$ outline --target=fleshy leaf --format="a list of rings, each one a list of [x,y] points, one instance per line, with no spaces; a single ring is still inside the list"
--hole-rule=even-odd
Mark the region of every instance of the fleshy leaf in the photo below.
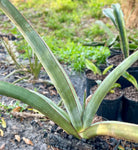
[[[86,67],[91,70],[94,74],[98,74],[101,75],[101,72],[99,68],[98,67],[97,68],[95,64],[90,61],[91,60],[86,59],[85,64],[86,62]]]
[[[134,76],[133,76],[127,72],[123,72],[125,73],[123,75],[121,75],[134,85],[137,90],[138,90],[138,84]]]
[[[50,49],[47,45],[42,39],[36,32],[23,16],[11,3],[10,1],[6,0],[0,0],[0,7],[11,20],[22,34],[28,43],[31,47],[43,66],[44,67],[52,82],[56,88],[64,103],[66,109],[69,115],[71,121],[76,130],[81,130],[82,126],[81,113],[82,115],[82,107],[80,103],[79,99],[73,86],[69,78],[62,67],[59,63],[55,57],[52,53]]]
[[[117,138],[121,138],[121,139],[123,138],[127,140],[136,141],[134,142],[138,143],[138,125],[134,124],[127,123],[115,121],[102,121],[104,122],[100,122],[93,124],[85,130],[80,133],[80,134],[82,137],[83,138],[89,139],[95,136],[106,135]]]
[[[17,86],[7,82],[0,81],[0,94],[3,95],[17,99],[31,106],[39,111],[47,117],[53,121],[62,128],[68,133],[73,135],[79,138],[79,137],[76,131],[72,125],[69,119],[69,117],[67,113],[59,107],[53,102],[49,99],[41,94],[37,93],[38,92],[33,92],[24,88]]]
[[[113,13],[113,9],[109,8],[105,8],[107,9],[103,9],[103,13],[106,17],[110,18],[113,23],[117,29],[116,21]]]
[[[117,37],[102,21],[96,21],[96,25],[97,24],[101,27],[102,27],[103,30],[107,33],[108,37],[107,42],[106,40],[106,45],[109,46],[110,46],[115,42]]]
[[[108,71],[113,68],[113,65],[111,65],[106,68],[104,70],[102,74],[104,75],[107,74]]]

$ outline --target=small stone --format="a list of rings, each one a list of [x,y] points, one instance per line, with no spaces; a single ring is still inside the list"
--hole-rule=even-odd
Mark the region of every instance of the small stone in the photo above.
[[[111,138],[110,141],[109,141],[111,146],[115,146],[118,142],[115,138]]]
[[[40,150],[39,146],[36,146],[32,149],[35,150]]]
[[[53,126],[52,125],[51,132],[52,133],[54,133],[58,127],[56,124]]]
[[[52,128],[50,132],[53,133],[56,131]]]
[[[35,127],[38,127],[38,123],[37,122],[33,120],[33,122],[32,120],[30,124]]]
[[[85,139],[81,139],[82,142],[86,143],[88,141]]]
[[[47,150],[47,144],[43,144],[40,146],[40,150]]]
[[[49,133],[45,132],[43,138],[46,138],[48,134]]]
[[[55,130],[59,127],[58,126],[56,123],[54,126]]]
[[[63,132],[63,129],[59,129],[58,128],[57,133],[59,133]]]
[[[69,135],[68,138],[69,139],[71,139],[69,140],[73,139],[73,135]]]
[[[69,135],[65,132],[62,132],[61,135],[65,138],[69,137],[67,136]]]

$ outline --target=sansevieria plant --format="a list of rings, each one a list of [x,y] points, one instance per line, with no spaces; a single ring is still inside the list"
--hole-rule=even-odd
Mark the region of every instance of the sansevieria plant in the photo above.
[[[105,16],[109,17],[112,22],[116,28],[119,33],[120,41],[121,48],[123,55],[124,59],[128,57],[129,55],[129,45],[126,31],[125,27],[125,23],[123,13],[121,9],[120,4],[114,4],[113,3],[112,8],[107,8],[103,10],[103,12],[105,15]]]
[[[138,143],[138,125],[120,122],[114,121],[109,121],[91,124],[97,110],[102,100],[108,92],[113,84],[124,72],[127,69],[138,59],[138,51],[133,54],[126,59],[117,67],[111,72],[101,84],[95,93],[86,107],[82,109],[82,107],[74,89],[68,77],[63,69],[46,44],[34,30],[31,26],[26,20],[12,4],[9,0],[0,0],[0,7],[16,26],[30,45],[38,58],[47,72],[55,86],[63,101],[66,109],[66,112],[59,107],[53,102],[49,99],[41,94],[23,88],[6,82],[0,81],[0,94],[14,98],[20,100],[25,103],[33,107],[38,110],[52,120],[62,128],[69,134],[71,134],[78,138],[84,138],[88,139],[97,135],[107,135],[128,140],[132,140]]]

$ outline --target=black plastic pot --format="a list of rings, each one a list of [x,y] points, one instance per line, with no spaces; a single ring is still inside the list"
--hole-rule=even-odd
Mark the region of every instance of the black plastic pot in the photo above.
[[[121,113],[122,99],[123,96],[120,97],[114,100],[108,100],[104,99],[101,104],[97,112],[97,115],[100,116],[101,116],[109,120],[120,120]]]
[[[122,113],[122,120],[125,122],[133,123],[138,124],[138,102],[134,101],[133,101],[129,99],[124,96],[123,98]]]
[[[86,77],[86,92],[87,98],[90,94],[90,90],[93,86],[97,84],[95,81],[96,80],[90,79]]]
[[[96,80],[88,78],[87,75],[87,73],[91,72],[91,70],[87,70],[85,73],[86,81],[86,96],[88,97],[90,94],[90,89],[95,85],[97,85]],[[99,67],[102,72],[105,68],[105,65],[102,65]]]

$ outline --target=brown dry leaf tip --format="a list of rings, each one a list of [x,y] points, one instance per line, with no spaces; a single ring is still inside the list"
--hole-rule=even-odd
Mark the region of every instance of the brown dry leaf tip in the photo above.
[[[5,143],[0,146],[0,150],[4,150],[5,148]]]
[[[15,135],[15,138],[19,143],[21,139],[20,136],[20,135]]]
[[[4,133],[2,129],[0,129],[0,136],[2,136],[3,138],[4,134]]]
[[[34,145],[31,140],[24,137],[23,136],[23,140],[26,144],[34,146],[32,145]]]

